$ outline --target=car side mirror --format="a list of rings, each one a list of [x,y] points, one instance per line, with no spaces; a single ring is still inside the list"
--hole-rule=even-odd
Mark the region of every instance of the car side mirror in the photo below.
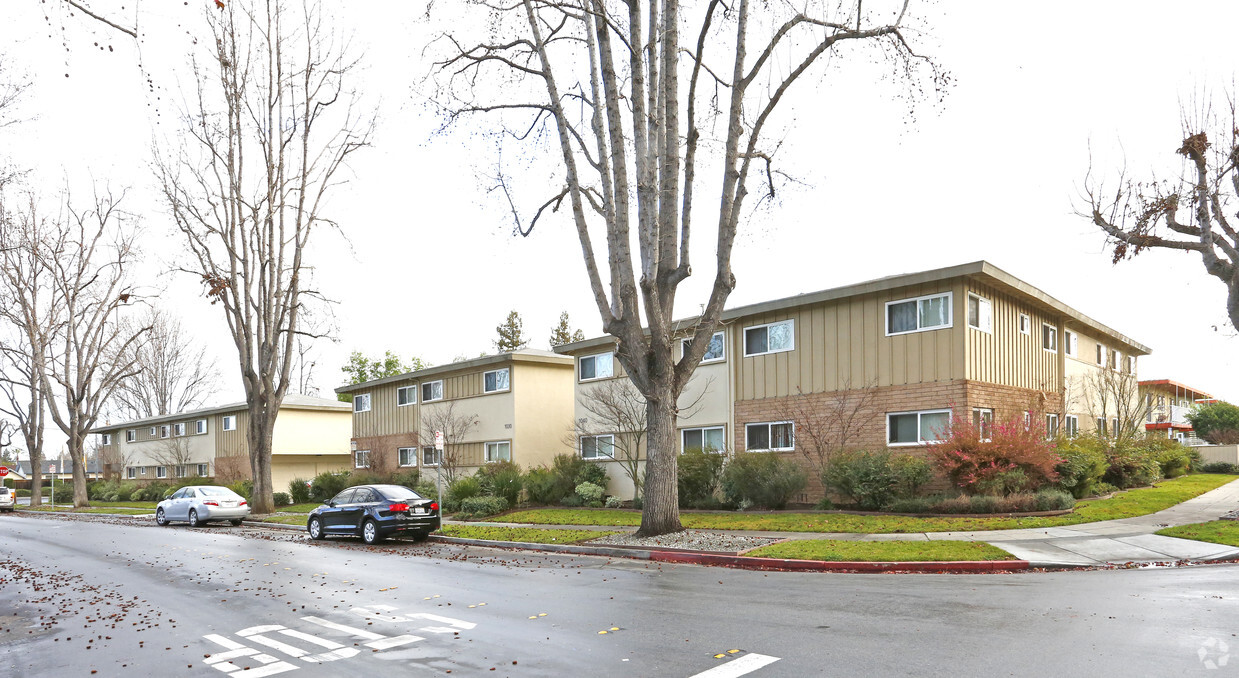
[[[164,500],[169,500],[173,497],[169,494],[164,496]]]
[[[330,501],[326,504],[330,507],[335,507],[336,505],[334,501]]]

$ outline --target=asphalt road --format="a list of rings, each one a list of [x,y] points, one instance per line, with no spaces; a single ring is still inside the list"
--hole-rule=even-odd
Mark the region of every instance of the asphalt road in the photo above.
[[[1239,566],[989,575],[873,575],[751,572],[587,557],[574,558],[455,546],[390,542],[373,549],[351,540],[311,543],[302,534],[217,526],[196,530],[108,519],[66,519],[4,515],[0,517],[0,676],[341,676],[406,675],[575,676],[772,677],[781,676],[979,676],[1239,674]]]

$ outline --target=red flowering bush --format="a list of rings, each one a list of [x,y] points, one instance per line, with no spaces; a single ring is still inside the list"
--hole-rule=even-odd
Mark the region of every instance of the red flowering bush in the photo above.
[[[1041,417],[1033,416],[1030,424],[1026,425],[1024,415],[1008,420],[978,427],[965,417],[953,416],[944,441],[928,444],[931,455],[939,471],[966,494],[1002,496],[1020,492],[1034,491],[1057,480],[1055,468],[1062,460],[1056,452],[1054,442],[1046,440],[1045,428],[1040,422]]]

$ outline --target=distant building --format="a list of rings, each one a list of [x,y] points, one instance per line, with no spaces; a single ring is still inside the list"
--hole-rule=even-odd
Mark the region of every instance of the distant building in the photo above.
[[[1188,444],[1197,445],[1208,444],[1204,440],[1196,437],[1191,424],[1187,417],[1193,406],[1197,404],[1216,401],[1213,395],[1168,379],[1139,381],[1140,391],[1144,395],[1147,412],[1145,427],[1147,431],[1162,431],[1169,438],[1178,439]]]

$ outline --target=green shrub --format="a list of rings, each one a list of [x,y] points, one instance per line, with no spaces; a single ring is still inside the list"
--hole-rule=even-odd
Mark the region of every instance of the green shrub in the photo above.
[[[394,473],[388,478],[388,483],[403,486],[412,489],[416,488],[421,481],[420,472],[415,469],[406,469],[400,472]]]
[[[1026,425],[1021,415],[990,424],[985,432],[968,417],[956,416],[951,419],[945,440],[929,445],[930,452],[940,472],[957,487],[968,494],[1000,494],[1035,490],[1058,479],[1055,468],[1061,461],[1052,443],[1045,439],[1045,431],[1038,417],[1032,417],[1032,425]]]
[[[349,486],[348,475],[331,472],[325,472],[318,475],[313,479],[311,487],[311,499],[316,502],[325,503],[334,497]]]
[[[555,474],[551,469],[542,466],[535,468],[531,468],[523,475],[522,482],[528,500],[531,504],[552,506],[558,504],[566,495],[560,492],[560,487]]]
[[[454,507],[459,507],[460,503],[465,499],[475,497],[481,495],[481,485],[475,477],[465,476],[456,479],[448,488],[446,492],[447,498],[450,499]]]
[[[1116,492],[1120,489],[1105,481],[1095,484],[1094,489],[1094,496],[1103,496]]]
[[[820,499],[814,507],[815,510],[833,510],[835,507],[833,503],[829,498],[824,497]]]
[[[748,504],[771,509],[782,509],[795,495],[803,490],[807,482],[807,474],[796,462],[777,453],[755,452],[737,452],[729,460],[724,469],[721,481],[721,488],[726,501],[736,505]]]
[[[1107,456],[1108,468],[1103,477],[1104,481],[1121,489],[1125,489],[1150,485],[1161,478],[1161,467],[1159,463],[1157,451],[1136,442],[1125,442],[1111,449]]]
[[[118,493],[113,492],[104,496],[102,499],[103,501],[112,502],[116,502],[120,501]]]
[[[238,481],[228,486],[231,490],[244,498],[248,501],[250,501],[253,493],[253,480],[246,480]]]
[[[605,493],[605,488],[592,482],[583,482],[576,486],[575,491],[576,495],[580,497],[583,503],[591,506],[596,503],[600,506]]]
[[[145,501],[147,496],[147,492],[146,488],[135,488],[130,493],[129,499],[124,501]]]
[[[1075,498],[1072,493],[1058,490],[1046,489],[1038,492],[1034,495],[1036,500],[1034,510],[1039,511],[1046,511],[1067,510],[1073,508],[1075,504]]]
[[[479,482],[483,494],[493,497],[502,497],[510,507],[517,504],[522,487],[521,471],[518,465],[510,461],[500,461],[487,464],[481,467],[474,476]]]
[[[997,513],[1001,511],[1000,497],[995,495],[987,495],[981,494],[969,497],[969,512],[985,514],[988,513]]]
[[[17,497],[21,497],[28,498],[31,496],[31,490],[23,489],[16,489],[15,492]]]
[[[1214,444],[1232,444],[1233,439],[1239,434],[1239,407],[1226,402],[1219,402],[1196,405],[1187,413],[1187,418],[1198,436],[1205,439]]]
[[[620,497],[616,496],[611,496],[606,499],[604,504],[605,508],[612,509],[618,509],[623,507],[623,501]]]
[[[925,459],[909,455],[895,455],[887,451],[871,452],[855,451],[837,453],[830,459],[822,473],[822,482],[829,489],[867,510],[880,510],[897,499],[915,496],[920,487],[932,478],[932,469]]]
[[[273,504],[278,507],[281,506],[290,506],[293,502],[290,494],[282,492],[275,492],[273,495]]]
[[[475,496],[460,500],[459,510],[455,517],[459,519],[477,519],[495,515],[506,511],[510,506],[505,498],[496,496]]]
[[[718,488],[725,459],[724,455],[704,451],[700,448],[689,448],[678,458],[677,479],[679,501],[681,508],[695,506],[709,498],[713,498]]]
[[[582,498],[574,493],[574,494],[569,495],[562,498],[559,503],[563,506],[573,508],[580,507],[584,505]]]
[[[632,500],[631,507],[637,510],[643,510],[643,497],[637,496]]]
[[[585,461],[575,477],[576,484],[585,483],[591,483],[605,488],[609,486],[609,477],[603,464],[595,462]]]
[[[310,482],[303,478],[298,477],[290,480],[288,494],[292,503],[297,504],[308,503],[312,501],[311,494]]]
[[[1108,468],[1105,442],[1094,436],[1078,436],[1073,438],[1060,437],[1057,442],[1057,452],[1063,460],[1055,469],[1059,476],[1057,486],[1078,498],[1090,496],[1095,486],[1102,478]]]
[[[568,454],[561,454],[554,457],[550,471],[554,476],[554,489],[544,496],[558,500],[573,494],[577,485],[588,482],[606,488],[609,484],[609,479],[602,464],[585,460],[576,455]]]
[[[367,469],[358,469],[351,471],[348,475],[347,486],[387,484],[387,479],[384,475],[378,474]]]
[[[426,479],[419,481],[416,485],[412,487],[416,493],[425,498],[436,498],[439,493],[439,489],[434,480]]]
[[[72,503],[74,498],[74,486],[70,483],[64,483],[62,484],[57,484],[54,491],[54,499],[56,503],[63,503],[65,504]]]
[[[932,512],[933,500],[931,497],[907,497],[893,500],[888,506],[888,510],[895,513],[910,513],[915,514]]]
[[[1239,474],[1239,465],[1223,462],[1210,462],[1202,464],[1199,468],[1200,472],[1212,474]]]
[[[1174,478],[1186,474],[1192,466],[1193,458],[1191,449],[1177,441],[1157,436],[1151,436],[1144,440],[1142,446],[1149,450],[1155,457],[1159,466],[1161,476],[1165,478]]]

